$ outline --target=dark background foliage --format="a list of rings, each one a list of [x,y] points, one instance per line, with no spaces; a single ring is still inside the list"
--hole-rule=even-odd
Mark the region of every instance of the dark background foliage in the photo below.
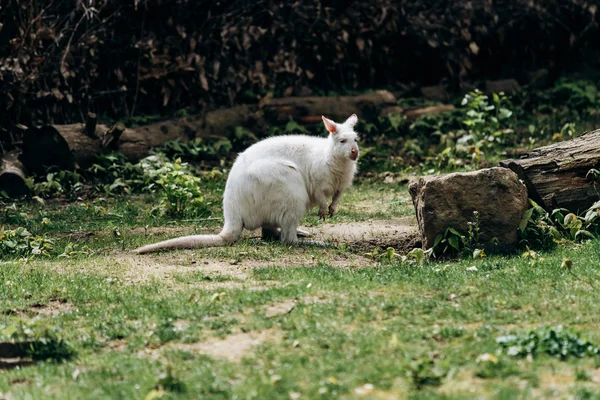
[[[276,96],[341,93],[374,88],[394,88],[410,82],[425,86],[445,82],[455,90],[465,82],[486,78],[514,77],[523,82],[529,81],[531,71],[546,68],[550,79],[566,70],[583,65],[598,65],[600,42],[596,1],[573,0],[426,0],[422,1],[394,0],[353,1],[333,0],[280,1],[268,0],[171,0],[3,0],[0,12],[0,131],[2,141],[7,142],[15,124],[64,123],[82,121],[87,111],[96,111],[101,118],[120,119],[141,114],[169,114],[184,107],[194,113],[212,107],[257,101],[269,91]]]

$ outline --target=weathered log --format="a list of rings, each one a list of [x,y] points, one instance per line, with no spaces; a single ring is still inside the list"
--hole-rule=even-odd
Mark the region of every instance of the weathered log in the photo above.
[[[49,167],[70,170],[77,168],[86,168],[92,165],[99,153],[104,150],[115,150],[121,152],[128,160],[135,162],[149,154],[150,149],[163,146],[167,141],[179,139],[185,141],[198,137],[223,136],[238,125],[244,125],[256,118],[260,118],[261,112],[247,106],[239,106],[231,108],[212,111],[205,114],[160,122],[132,129],[127,129],[119,123],[111,128],[101,124],[96,124],[94,135],[90,135],[87,130],[90,124],[54,125],[47,125],[27,129],[23,136],[23,152],[21,159],[28,169],[35,172],[43,172]]]
[[[595,130],[574,139],[534,149],[517,160],[513,159],[503,161],[499,164],[514,171],[526,184],[530,198],[549,211],[558,208],[565,208],[573,212],[583,212],[599,199],[598,193],[594,185],[594,178],[588,175],[589,170],[600,168],[600,130]]]
[[[126,129],[122,134],[117,145],[117,150],[123,154],[129,161],[136,161],[149,155],[149,149],[163,146],[167,141],[176,140],[188,141],[197,137],[226,136],[231,130],[237,126],[245,125],[255,117],[256,110],[249,106],[244,105],[225,109],[221,109],[208,112],[203,115],[196,115],[157,123],[132,129]]]
[[[441,105],[422,107],[415,107],[407,108],[399,106],[388,106],[382,109],[379,114],[380,117],[384,117],[393,114],[400,114],[405,116],[408,121],[413,121],[420,117],[427,115],[435,115],[440,113],[454,110],[456,108],[452,105]]]
[[[29,189],[26,183],[26,174],[24,166],[18,159],[17,154],[13,153],[9,153],[3,157],[0,163],[0,191],[4,191],[9,197],[19,197],[28,193]]]
[[[446,85],[440,85],[436,86],[422,87],[420,90],[422,96],[429,100],[441,102],[446,102],[450,100],[450,96],[448,92],[448,89]]]
[[[413,108],[404,110],[403,113],[409,121],[415,120],[420,117],[426,115],[433,115],[454,110],[455,106],[451,105],[441,105],[431,106],[419,108]]]
[[[263,108],[268,118],[278,121],[285,121],[291,118],[306,123],[316,123],[321,121],[321,116],[324,115],[336,121],[344,121],[351,115],[355,113],[362,117],[370,115],[377,116],[382,108],[386,106],[395,105],[396,99],[394,95],[388,91],[382,90],[353,96],[317,97],[319,96],[281,98],[271,99],[264,104]]]
[[[266,126],[269,120],[283,121],[293,118],[304,123],[321,123],[321,114],[337,120],[344,120],[354,113],[361,115],[378,114],[380,109],[388,105],[395,104],[395,97],[388,91],[378,91],[355,96],[325,97],[296,97],[275,99],[267,98],[258,105],[243,105],[210,111],[203,114],[174,119],[135,128],[125,129],[121,126],[110,129],[107,125],[95,124],[94,114],[89,115],[86,124],[58,125],[47,125],[28,129],[23,136],[23,154],[21,158],[26,167],[35,172],[42,172],[49,166],[72,170],[78,167],[85,168],[90,166],[101,151],[109,149],[119,151],[129,160],[134,162],[148,155],[151,148],[162,147],[166,142],[178,139],[186,142],[197,137],[226,136],[237,126],[254,127]]]
[[[91,165],[101,149],[99,140],[85,134],[85,124],[72,124],[68,125],[46,125],[39,127],[31,127],[23,135],[23,152],[20,158],[27,169],[33,172],[44,172],[46,168],[54,166],[62,170],[73,170],[77,167],[85,168]],[[97,125],[95,135],[98,137],[104,134],[109,128],[104,125]]]

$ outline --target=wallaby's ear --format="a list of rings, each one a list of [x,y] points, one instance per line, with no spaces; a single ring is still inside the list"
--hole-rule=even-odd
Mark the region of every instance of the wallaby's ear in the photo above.
[[[337,126],[335,122],[326,118],[327,117],[322,116],[323,121],[326,128],[331,134],[335,134],[337,130]]]
[[[356,114],[352,114],[347,120],[345,123],[346,124],[351,126],[352,128],[357,123],[358,119]]]

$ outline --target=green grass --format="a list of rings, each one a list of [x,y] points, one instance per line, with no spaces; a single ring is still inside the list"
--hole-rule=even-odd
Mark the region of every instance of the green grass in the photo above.
[[[543,263],[516,255],[486,257],[480,260],[430,261],[419,266],[395,260],[382,263],[343,247],[294,247],[262,242],[253,233],[231,247],[172,252],[146,256],[131,256],[128,249],[177,234],[219,230],[219,186],[208,193],[215,220],[180,221],[151,216],[154,198],[106,199],[101,212],[77,203],[24,204],[2,217],[6,226],[26,225],[33,233],[44,233],[61,246],[69,241],[88,246],[91,252],[67,258],[32,258],[26,263],[11,258],[0,263],[0,335],[5,341],[13,327],[25,324],[32,338],[41,339],[49,332],[68,343],[77,354],[65,362],[42,361],[28,367],[0,370],[0,393],[10,398],[110,398],[305,399],[474,398],[540,398],[557,397],[598,398],[596,386],[600,361],[597,357],[560,359],[543,354],[518,359],[503,353],[495,338],[512,333],[524,334],[537,327],[562,325],[576,330],[596,345],[600,344],[600,294],[597,290],[600,241],[563,245],[541,255]],[[412,206],[405,186],[361,181],[344,196],[338,215],[328,222],[339,223],[380,219],[391,220],[412,215]],[[236,356],[227,357],[235,343],[252,342]],[[573,261],[573,274],[560,267],[565,256]],[[309,226],[321,224],[312,212],[302,223]],[[145,236],[145,225],[154,236]]]
[[[277,242],[262,242],[257,232],[247,233],[233,246],[138,256],[129,251],[141,245],[185,234],[217,232],[222,225],[221,201],[225,180],[215,177],[200,180],[207,216],[187,219],[166,217],[157,206],[161,201],[159,193],[119,196],[82,191],[68,194],[69,202],[57,199],[7,204],[0,215],[0,225],[8,229],[19,227],[52,240],[51,256],[7,257],[0,261],[0,369],[3,364],[2,342],[18,342],[32,365],[0,370],[0,398],[21,399],[154,399],[158,398],[223,399],[508,399],[553,398],[600,399],[600,356],[590,356],[600,344],[599,290],[600,239],[577,244],[568,242],[538,253],[487,256],[482,259],[407,261],[379,249],[338,244],[325,247],[283,245]],[[567,122],[576,124],[576,133],[594,127],[597,112],[571,83],[562,82],[549,92],[532,93],[534,100],[517,96],[512,104],[515,115],[505,123],[516,132],[504,135],[505,143],[478,143],[483,158],[473,159],[473,148],[459,150],[456,139],[470,132],[487,139],[490,122],[466,132],[467,108],[419,120],[414,127],[396,116],[361,122],[361,170],[353,187],[345,193],[337,214],[326,221],[335,225],[384,221],[386,225],[414,223],[414,210],[405,184],[394,182],[411,174],[463,171],[494,165],[514,149],[525,149],[568,138]],[[562,332],[560,326],[578,333],[573,335],[540,344],[535,341],[549,332]],[[516,335],[520,356],[512,356],[497,338]],[[585,357],[559,357],[546,348],[558,343]],[[314,209],[300,224],[313,228],[322,225]],[[442,145],[438,136],[454,132],[458,137]],[[570,271],[563,267],[565,257],[572,261]],[[446,149],[453,150],[443,159],[436,159]],[[468,107],[481,111],[475,102]],[[568,93],[566,100],[556,94]]]

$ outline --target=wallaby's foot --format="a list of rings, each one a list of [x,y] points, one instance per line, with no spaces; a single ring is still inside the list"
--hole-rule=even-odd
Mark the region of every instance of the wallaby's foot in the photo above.
[[[273,241],[280,240],[281,234],[281,229],[277,228],[267,227],[262,227],[261,232],[261,236],[262,240],[269,241]],[[311,237],[313,235],[304,229],[296,228],[297,236],[303,238],[307,237]]]
[[[312,246],[327,247],[331,246],[330,244],[324,241],[316,240],[299,240],[298,243],[299,245]]]
[[[328,212],[329,217],[331,217],[335,214],[336,210],[336,207],[332,204],[331,204],[328,209],[329,213]]]
[[[319,219],[322,219],[324,222],[326,219],[327,211],[328,210],[323,208],[319,210]]]
[[[312,234],[309,232],[305,230],[298,228],[297,229],[297,236],[303,238],[308,237],[312,237]]]

